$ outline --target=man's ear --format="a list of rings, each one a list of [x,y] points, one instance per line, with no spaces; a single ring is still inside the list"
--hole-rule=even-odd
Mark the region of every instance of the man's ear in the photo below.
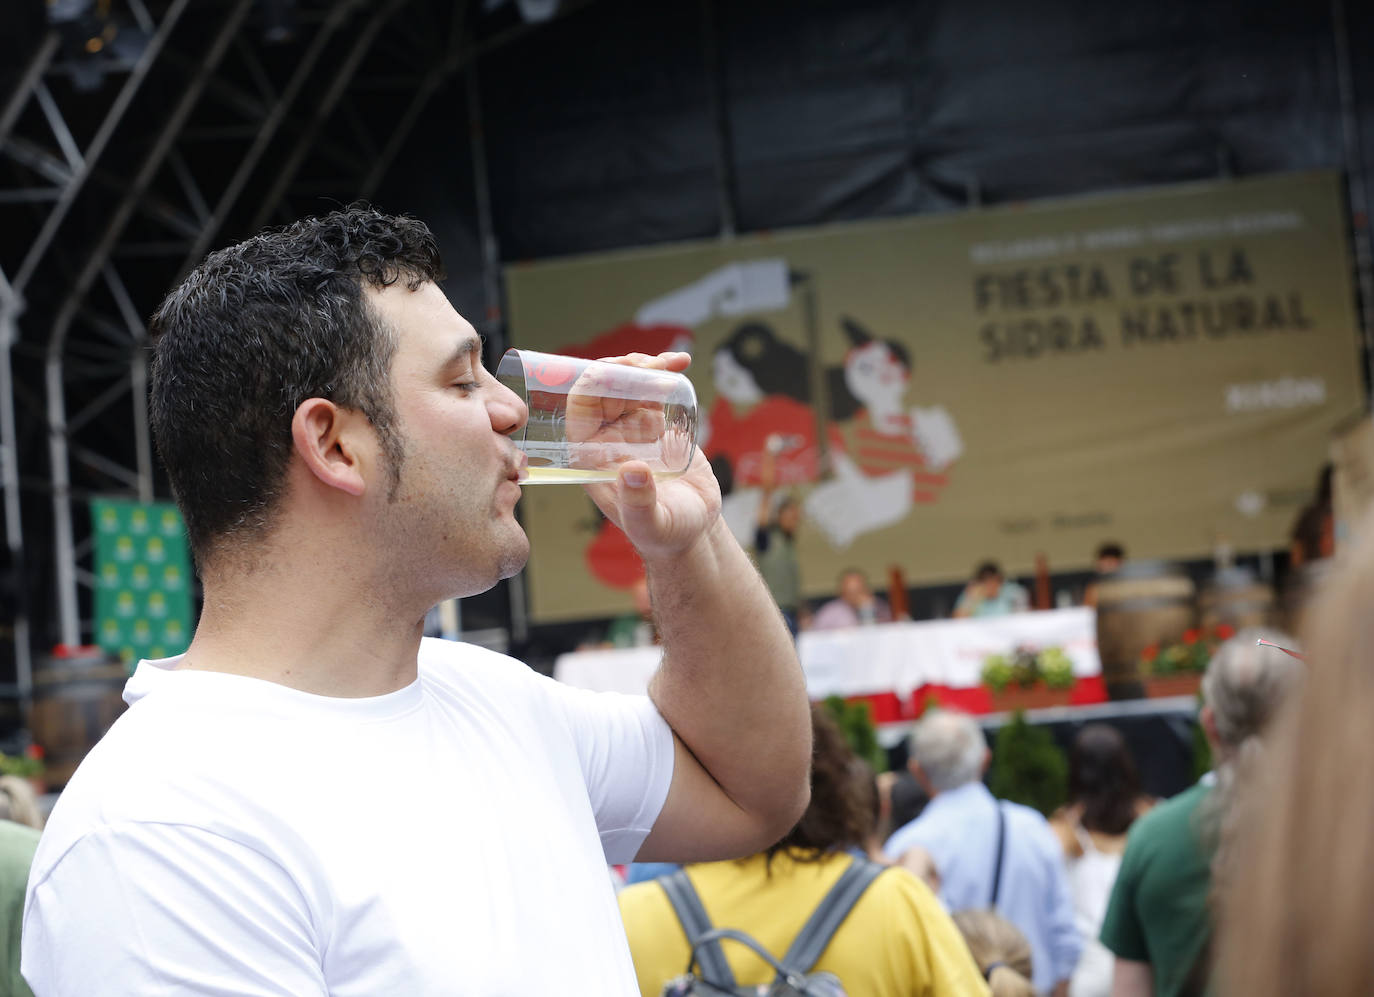
[[[306,468],[322,483],[354,496],[361,496],[367,488],[356,447],[358,420],[363,418],[360,413],[345,409],[326,399],[310,398],[299,405],[292,419],[292,434],[294,449]]]
[[[924,770],[914,758],[909,758],[907,764],[908,771],[914,778],[918,784],[928,797],[933,797],[932,786]]]
[[[980,774],[986,774],[992,759],[992,754],[991,750],[985,748],[982,763],[980,769]]]

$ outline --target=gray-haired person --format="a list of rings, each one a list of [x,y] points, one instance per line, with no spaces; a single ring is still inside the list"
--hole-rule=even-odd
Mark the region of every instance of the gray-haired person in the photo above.
[[[995,799],[981,780],[991,756],[981,729],[969,715],[951,711],[928,713],[915,727],[909,742],[911,772],[932,798],[919,817],[896,831],[884,846],[885,856],[897,862],[914,849],[923,849],[933,860],[940,877],[940,895],[949,911],[994,908],[1024,934],[1031,945],[1034,983],[1039,992],[1064,994],[1083,945],[1075,926],[1072,900],[1058,841],[1042,814],[1028,807]]]
[[[1291,648],[1291,638],[1246,629],[1222,645],[1209,663],[1202,685],[1204,704],[1198,718],[1213,752],[1215,771],[1186,791],[1157,806],[1133,825],[1102,927],[1101,940],[1116,956],[1113,992],[1118,997],[1166,996],[1203,993],[1209,973],[1208,956],[1212,928],[1209,900],[1220,858],[1216,851],[1222,824],[1231,810],[1237,780],[1259,752],[1259,739],[1302,673],[1302,664],[1281,650],[1255,643],[1260,635]]]

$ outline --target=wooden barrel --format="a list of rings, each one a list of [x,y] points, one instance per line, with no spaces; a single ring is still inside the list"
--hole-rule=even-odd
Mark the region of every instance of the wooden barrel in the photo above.
[[[1272,586],[1259,581],[1247,570],[1233,568],[1216,575],[1204,588],[1199,597],[1200,623],[1203,628],[1212,629],[1225,623],[1238,630],[1249,627],[1270,628],[1276,624],[1276,599]]]
[[[82,759],[125,709],[122,693],[128,674],[125,665],[92,648],[90,654],[46,658],[34,672],[32,705],[29,712],[28,725],[33,740],[43,749],[45,761],[44,780],[51,789],[65,785]]]
[[[1195,622],[1194,586],[1190,578],[1177,566],[1158,561],[1139,561],[1126,563],[1117,572],[1103,576],[1097,582],[1096,634],[1104,681],[1112,699],[1138,698],[1145,695],[1138,667],[1142,652],[1147,646],[1177,642]]]

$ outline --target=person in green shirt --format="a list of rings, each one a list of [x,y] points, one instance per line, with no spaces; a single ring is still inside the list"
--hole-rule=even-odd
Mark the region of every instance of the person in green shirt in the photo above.
[[[4,940],[4,965],[0,969],[0,980],[4,983],[3,992],[14,997],[32,997],[32,993],[20,974],[21,934],[25,896],[29,871],[40,837],[40,831],[13,821],[0,819],[0,933]]]
[[[1203,839],[1198,808],[1213,789],[1208,779],[1156,807],[1137,821],[1131,832],[1101,930],[1101,942],[1117,956],[1116,980],[1124,974],[1140,979],[1149,974],[1149,986],[1136,992],[1169,995],[1186,993],[1185,982],[1202,958],[1210,935],[1208,904],[1212,847]],[[1126,962],[1139,963],[1140,967],[1125,967]]]
[[[1221,646],[1210,662],[1203,680],[1203,704],[1199,719],[1211,747],[1216,769],[1193,787],[1154,808],[1133,824],[1101,929],[1101,942],[1116,955],[1113,997],[1181,997],[1204,994],[1210,972],[1211,919],[1209,902],[1220,822],[1234,796],[1238,764],[1257,747],[1257,739],[1298,677],[1301,667],[1296,660],[1276,649],[1255,644],[1260,632],[1246,629]],[[1262,634],[1278,643],[1293,646],[1287,637]]]

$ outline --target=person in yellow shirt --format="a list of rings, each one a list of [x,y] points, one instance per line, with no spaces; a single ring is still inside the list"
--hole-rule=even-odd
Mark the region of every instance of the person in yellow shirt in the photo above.
[[[685,870],[714,927],[742,930],[780,959],[818,905],[860,853],[876,816],[872,781],[854,778],[853,754],[825,708],[813,706],[812,802],[788,836],[765,851],[741,860],[690,865]],[[865,890],[811,971],[834,973],[851,997],[987,996],[989,989],[963,938],[928,886],[902,867],[884,870]],[[684,975],[688,964],[690,944],[661,884],[655,880],[625,888],[618,897],[642,997],[659,997],[665,983]],[[745,946],[726,940],[720,944],[737,982],[743,986],[767,984],[776,972]]]

